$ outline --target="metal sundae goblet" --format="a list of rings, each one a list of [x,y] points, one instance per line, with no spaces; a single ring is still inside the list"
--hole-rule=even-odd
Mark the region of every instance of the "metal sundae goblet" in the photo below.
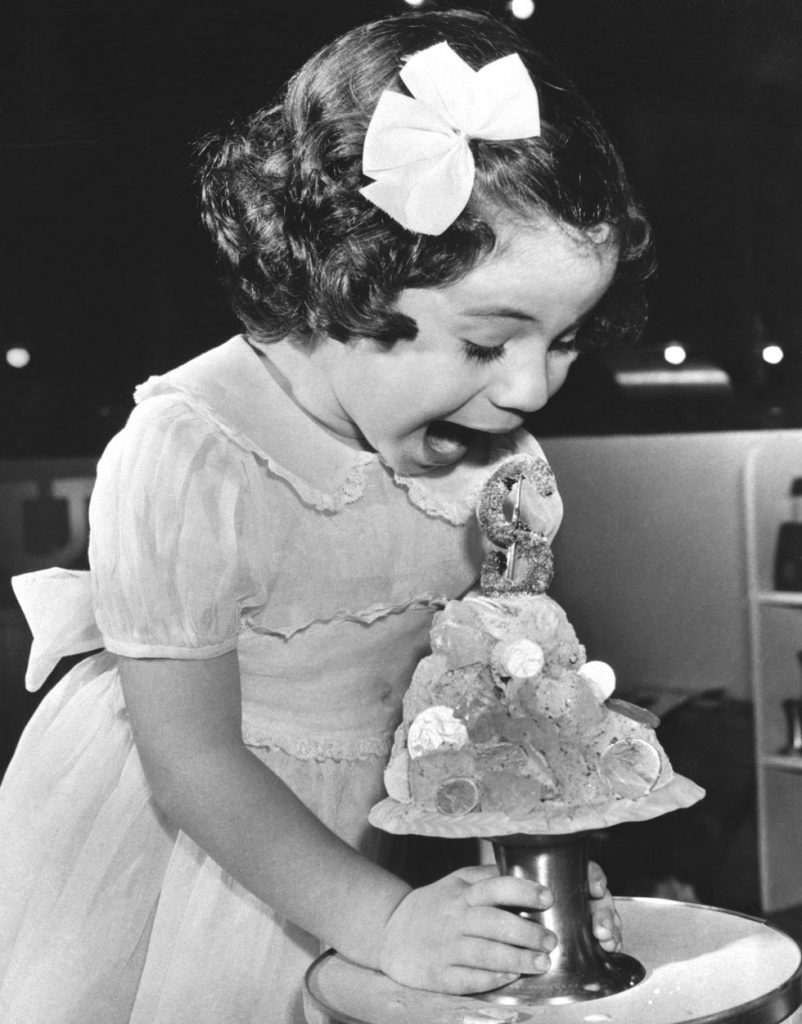
[[[635,985],[645,977],[645,970],[639,961],[626,954],[604,952],[593,935],[587,877],[588,868],[587,831],[560,835],[531,835],[519,834],[492,839],[498,865],[502,873],[533,879],[551,888],[554,898],[553,905],[545,911],[517,910],[521,915],[542,924],[558,936],[558,945],[551,955],[551,967],[545,975],[525,975],[504,987],[482,994],[478,998],[501,1005],[561,1004],[589,1000],[621,992]]]

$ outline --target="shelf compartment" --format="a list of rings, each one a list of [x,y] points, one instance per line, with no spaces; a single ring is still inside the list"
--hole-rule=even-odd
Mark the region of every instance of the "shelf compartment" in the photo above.
[[[780,754],[761,755],[759,759],[759,764],[763,767],[784,771],[793,772],[802,772],[802,756],[792,756]]]
[[[753,598],[762,605],[769,605],[793,607],[802,607],[802,592],[766,590],[757,592]]]

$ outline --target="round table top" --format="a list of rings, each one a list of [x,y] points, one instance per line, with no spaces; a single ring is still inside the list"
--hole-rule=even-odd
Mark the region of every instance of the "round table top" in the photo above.
[[[623,921],[625,951],[639,960],[647,970],[644,980],[627,991],[593,1000],[560,1005],[500,1006],[466,996],[451,996],[406,988],[377,972],[356,965],[331,952],[318,959],[307,973],[307,988],[314,1000],[340,1024],[633,1024],[702,1024],[777,1024],[788,1019],[802,1001],[802,953],[798,945],[783,932],[752,917],[714,908],[660,899],[619,898],[615,901]]]

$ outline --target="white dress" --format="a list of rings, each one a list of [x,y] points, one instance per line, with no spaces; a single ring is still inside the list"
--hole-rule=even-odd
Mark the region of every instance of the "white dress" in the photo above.
[[[0,790],[0,1021],[13,1024],[300,1024],[303,972],[320,950],[317,940],[280,917],[239,885],[159,812],[152,799],[133,741],[117,673],[116,657],[209,658],[236,648],[242,678],[244,740],[333,831],[372,857],[378,840],[366,820],[369,807],[384,795],[381,776],[406,685],[426,647],[431,616],[446,600],[464,593],[475,582],[483,551],[472,513],[477,490],[496,461],[514,451],[542,452],[523,430],[501,439],[494,450],[423,478],[398,478],[372,453],[348,446],[312,421],[278,385],[245,339],[238,337],[137,390],[137,408],[100,460],[91,508],[90,573],[51,570],[16,578],[15,586],[35,634],[27,685],[39,687],[62,654],[103,649],[80,662],[46,697],[26,730]]]

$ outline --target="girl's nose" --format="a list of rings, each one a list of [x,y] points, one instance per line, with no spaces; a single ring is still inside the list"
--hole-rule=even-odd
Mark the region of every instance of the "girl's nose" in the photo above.
[[[503,360],[499,367],[498,376],[494,379],[489,392],[491,400],[497,407],[528,414],[537,411],[546,405],[551,394],[547,360],[545,355],[533,358],[530,352],[527,357],[516,360]]]

